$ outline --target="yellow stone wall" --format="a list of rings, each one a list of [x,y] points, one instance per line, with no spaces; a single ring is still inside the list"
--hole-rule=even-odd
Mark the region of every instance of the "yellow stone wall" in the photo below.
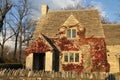
[[[46,51],[45,62],[45,71],[52,71],[52,66],[53,68],[52,64],[53,65],[52,61],[53,59],[52,55],[53,57],[53,53],[49,51],[47,53]]]
[[[114,45],[112,46],[107,46],[107,51],[108,49],[107,56],[108,62],[110,65],[110,73],[113,73],[120,72],[120,68],[119,55],[117,54],[120,54],[120,45]]]
[[[32,70],[33,68],[33,53],[29,54],[26,58],[26,69]]]

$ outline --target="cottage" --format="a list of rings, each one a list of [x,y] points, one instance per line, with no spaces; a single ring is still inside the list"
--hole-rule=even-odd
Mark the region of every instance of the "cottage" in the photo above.
[[[49,11],[47,5],[42,5],[42,12],[41,17],[39,21],[33,36],[34,40],[28,47],[26,50],[26,56],[27,54],[26,61],[26,68],[29,69],[35,70],[56,71],[67,71],[86,72],[92,72],[96,71],[105,72],[109,72],[110,68],[108,61],[110,61],[110,60],[109,56],[107,61],[107,53],[106,53],[108,49],[106,49],[106,41],[108,45],[109,44],[109,38],[108,33],[103,33],[108,30],[107,29],[106,25],[102,25],[99,16],[99,12],[96,10],[81,10],[53,11]],[[106,36],[107,34],[108,38],[106,40]],[[113,51],[109,51],[107,52],[111,52]],[[108,48],[110,46],[107,46],[107,47]],[[110,50],[112,49],[110,48],[109,48]],[[105,28],[102,27],[104,26]]]
[[[107,58],[110,65],[110,72],[113,73],[120,72],[120,24],[103,24],[104,31],[105,35],[105,41],[106,39],[105,43],[106,41],[107,53]]]

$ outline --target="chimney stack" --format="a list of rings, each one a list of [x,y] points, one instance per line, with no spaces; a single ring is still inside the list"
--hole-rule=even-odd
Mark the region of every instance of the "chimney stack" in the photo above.
[[[42,5],[41,12],[42,16],[46,16],[46,15],[48,11],[48,6],[46,5]]]

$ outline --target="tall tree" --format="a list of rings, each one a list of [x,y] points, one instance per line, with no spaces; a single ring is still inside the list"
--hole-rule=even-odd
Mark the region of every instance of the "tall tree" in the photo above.
[[[16,58],[17,48],[19,49],[19,62],[21,62],[21,58],[22,50],[23,43],[25,43],[25,42],[30,40],[32,37],[32,33],[34,28],[34,24],[37,23],[33,20],[34,19],[30,17],[33,15],[32,12],[33,9],[29,4],[28,0],[19,0],[17,4],[17,5],[14,6],[14,10],[13,12],[12,10],[11,14],[12,18],[11,22],[12,21],[10,24],[11,26],[11,28],[15,34],[15,47],[13,56],[14,60]],[[15,25],[13,28],[11,24],[12,23],[12,24],[16,24]],[[30,33],[31,31],[31,34],[27,35],[26,34]],[[16,13],[15,15],[14,13],[15,10]]]
[[[4,20],[3,30],[2,28],[1,32],[1,36],[0,34],[1,40],[0,44],[1,50],[1,51],[0,55],[1,53],[0,57],[3,61],[4,59],[4,53],[5,49],[4,51],[5,44],[9,39],[15,35],[16,34],[13,34],[7,33],[8,28],[6,20]],[[9,35],[8,36],[8,34],[9,34]]]
[[[7,14],[10,10],[12,7],[12,2],[11,4],[10,0],[0,0],[0,32],[3,26],[4,20]]]

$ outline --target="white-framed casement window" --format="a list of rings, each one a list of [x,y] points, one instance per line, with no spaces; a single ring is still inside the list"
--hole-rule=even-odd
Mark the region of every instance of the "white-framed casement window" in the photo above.
[[[68,62],[68,53],[64,53],[64,61],[67,62]]]
[[[79,62],[79,57],[80,59],[79,53],[69,52],[68,53],[64,53],[64,62]]]
[[[67,38],[76,38],[76,29],[67,29]]]

